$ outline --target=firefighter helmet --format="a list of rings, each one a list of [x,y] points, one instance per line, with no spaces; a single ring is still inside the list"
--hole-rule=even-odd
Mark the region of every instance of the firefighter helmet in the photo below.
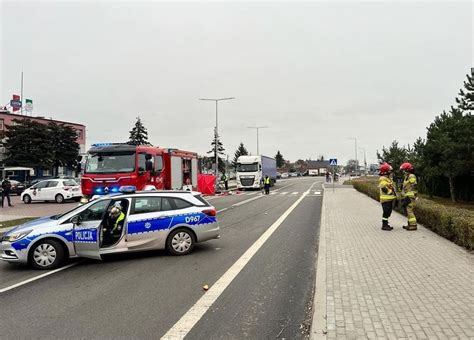
[[[393,169],[391,165],[385,162],[386,163],[382,163],[379,167],[379,170],[381,174],[383,174],[391,172]]]
[[[412,171],[414,168],[412,164],[407,162],[406,162],[402,164],[401,163],[400,170],[408,171]]]

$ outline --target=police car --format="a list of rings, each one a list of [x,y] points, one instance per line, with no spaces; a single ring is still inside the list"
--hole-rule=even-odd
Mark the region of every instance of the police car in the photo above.
[[[185,255],[190,253],[196,243],[219,238],[219,228],[216,216],[216,210],[198,192],[172,191],[151,191],[135,192],[134,187],[121,188],[122,192],[100,197],[63,214],[40,218],[18,226],[0,238],[0,259],[12,263],[29,264],[38,269],[50,269],[58,267],[69,257],[82,257],[100,259],[102,255],[108,254],[160,249],[167,249],[172,255]],[[112,207],[119,207],[125,216],[120,227],[120,233],[114,238],[105,238],[104,234]]]

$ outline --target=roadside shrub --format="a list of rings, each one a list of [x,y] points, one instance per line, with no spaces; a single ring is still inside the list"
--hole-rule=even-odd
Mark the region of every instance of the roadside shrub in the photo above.
[[[450,206],[445,206],[427,199],[419,198],[414,205],[414,211],[418,222],[440,235],[470,250],[474,250],[474,211]],[[359,191],[378,201],[379,199],[379,191],[376,180],[371,180],[358,179],[352,181],[353,187]],[[396,206],[394,209],[404,214],[400,206]]]

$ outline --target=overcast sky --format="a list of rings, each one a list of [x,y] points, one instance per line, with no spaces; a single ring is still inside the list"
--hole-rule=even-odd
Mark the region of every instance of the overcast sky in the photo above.
[[[141,117],[149,131],[150,141],[156,145],[174,147],[204,153],[209,150],[215,123],[215,105],[211,102],[197,101],[201,97],[216,98],[233,96],[235,100],[221,103],[219,107],[219,131],[230,158],[241,140],[251,152],[256,153],[256,133],[247,126],[264,125],[270,127],[260,131],[260,153],[272,156],[279,150],[287,160],[315,158],[319,155],[344,161],[354,157],[354,141],[348,137],[357,137],[359,147],[366,147],[368,162],[374,162],[376,150],[396,139],[402,144],[412,143],[418,136],[425,136],[426,126],[444,109],[449,109],[473,63],[473,6],[471,2],[307,2],[221,3],[199,2],[185,3],[106,1],[99,2],[41,1],[1,1],[1,33],[0,104],[8,103],[12,94],[20,93],[20,74],[24,71],[24,97],[34,99],[34,114],[87,125],[87,143],[125,141],[137,115]]]

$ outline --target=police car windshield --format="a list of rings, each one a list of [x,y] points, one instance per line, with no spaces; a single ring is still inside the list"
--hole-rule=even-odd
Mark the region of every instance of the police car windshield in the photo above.
[[[258,163],[254,163],[246,164],[237,163],[237,167],[236,168],[237,172],[253,172],[258,171]]]
[[[87,161],[85,172],[90,174],[104,173],[133,172],[135,169],[135,152],[123,153],[102,153],[90,154]]]

